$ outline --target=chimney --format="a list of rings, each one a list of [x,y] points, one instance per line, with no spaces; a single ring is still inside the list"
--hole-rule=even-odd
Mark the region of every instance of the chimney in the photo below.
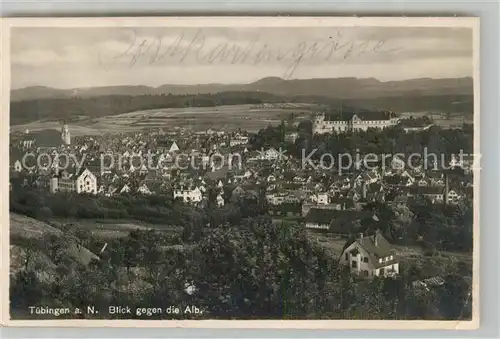
[[[363,199],[366,199],[367,195],[367,185],[365,182],[362,187],[362,193]]]
[[[377,230],[376,229],[374,236],[374,245],[377,246],[378,244],[378,235],[379,231]]]
[[[445,174],[445,183],[444,200],[445,204],[448,204],[448,197],[449,187],[449,183],[448,174]]]

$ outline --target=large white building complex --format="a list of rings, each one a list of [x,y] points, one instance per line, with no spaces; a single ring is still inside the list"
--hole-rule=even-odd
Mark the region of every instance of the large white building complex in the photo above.
[[[71,173],[64,171],[60,173],[54,177],[50,180],[50,193],[65,192],[75,192],[78,194],[86,193],[87,194],[97,194],[97,178],[88,168],[83,168],[76,173]]]
[[[344,112],[334,115],[321,114],[317,116],[313,122],[313,134],[323,134],[335,132],[337,133],[341,133],[349,131],[358,131],[360,130],[365,131],[369,128],[383,129],[389,127],[397,125],[399,123],[399,119],[393,112],[375,111],[363,111],[361,112]]]

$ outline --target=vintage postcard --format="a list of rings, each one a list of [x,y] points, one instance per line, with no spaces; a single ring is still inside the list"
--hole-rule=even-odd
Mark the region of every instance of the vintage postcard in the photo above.
[[[479,18],[208,17],[121,18],[22,18],[2,20],[2,186],[1,212],[2,238],[2,323],[7,326],[100,326],[232,328],[413,329],[473,329],[479,325]]]

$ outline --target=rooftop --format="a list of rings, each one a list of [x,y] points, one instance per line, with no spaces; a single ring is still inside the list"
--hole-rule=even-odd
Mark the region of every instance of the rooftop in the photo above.
[[[387,111],[374,111],[362,110],[342,109],[335,112],[325,114],[325,121],[350,121],[355,116],[361,120],[365,121],[386,120],[396,117],[395,113]]]

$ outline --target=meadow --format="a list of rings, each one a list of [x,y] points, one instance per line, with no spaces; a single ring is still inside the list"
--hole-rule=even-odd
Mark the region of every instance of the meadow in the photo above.
[[[173,130],[177,128],[183,128],[195,131],[204,131],[208,129],[230,131],[245,130],[251,132],[256,132],[270,125],[275,126],[280,124],[282,120],[288,120],[292,118],[296,124],[303,120],[310,119],[314,112],[318,109],[318,105],[303,103],[282,103],[278,104],[249,104],[206,107],[170,108],[143,110],[115,115],[111,115],[95,118],[79,116],[75,119],[68,122],[68,126],[72,136],[93,135],[102,135],[108,133],[121,133],[146,131],[154,129]],[[426,115],[433,119],[436,125],[446,128],[460,127],[464,123],[472,123],[471,117],[466,119],[460,114],[444,114],[429,112],[405,112],[400,115],[405,118],[411,116],[418,117]],[[62,121],[52,120],[41,120],[24,124],[11,126],[11,132],[22,132],[26,130],[35,131],[47,129],[61,130]]]
[[[79,119],[68,123],[71,134],[75,136],[82,135],[99,135],[107,133],[134,132],[160,128],[167,130],[178,128],[185,128],[197,131],[203,131],[208,129],[229,131],[246,130],[250,132],[255,132],[270,125],[277,125],[284,119],[289,119],[292,115],[295,120],[309,119],[313,108],[317,105],[294,103],[292,104],[261,104],[255,105],[249,104],[206,107],[172,108],[145,110],[94,118]],[[61,122],[55,121],[37,121],[26,124],[11,126],[11,130],[20,132],[28,129],[32,131],[47,129],[61,129]]]

